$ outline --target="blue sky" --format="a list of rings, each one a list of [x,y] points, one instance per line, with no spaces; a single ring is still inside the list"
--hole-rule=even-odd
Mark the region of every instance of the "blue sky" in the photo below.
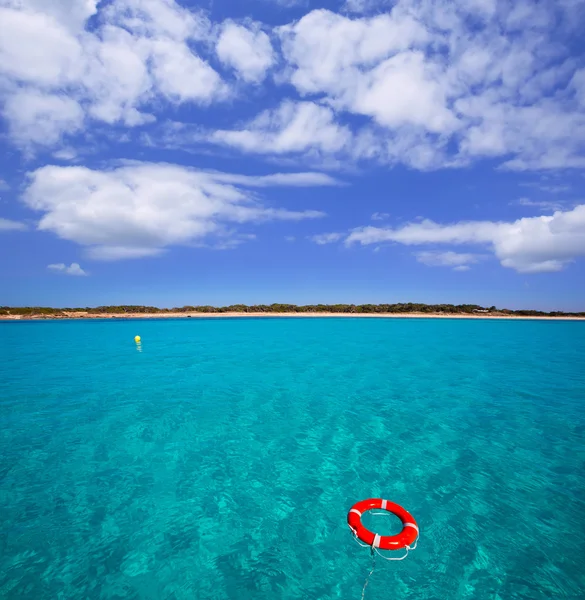
[[[585,65],[581,35],[585,22],[585,1],[409,0],[356,0],[320,2],[285,0],[176,2],[172,0],[0,0],[0,97],[2,109],[0,187],[0,304],[71,306],[128,303],[179,306],[185,304],[383,302],[468,302],[517,308],[585,310]]]

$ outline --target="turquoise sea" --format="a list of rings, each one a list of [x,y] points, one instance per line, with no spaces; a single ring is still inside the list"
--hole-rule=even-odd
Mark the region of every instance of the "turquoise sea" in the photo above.
[[[417,548],[404,562],[386,562],[378,558],[364,594],[365,599],[459,600],[584,599],[585,590],[585,322],[324,318],[117,320],[0,323],[0,597],[9,599],[206,600],[248,599],[359,600],[373,562],[368,549],[357,546],[346,525],[347,510],[359,499],[380,496],[401,504],[416,517],[422,534]],[[367,515],[368,525],[384,533],[395,532],[394,518]],[[132,340],[136,334],[143,336],[140,349]]]

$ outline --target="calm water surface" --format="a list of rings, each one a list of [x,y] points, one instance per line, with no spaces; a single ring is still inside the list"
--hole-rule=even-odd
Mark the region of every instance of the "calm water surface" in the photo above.
[[[359,599],[371,562],[370,553],[353,542],[346,525],[346,511],[359,499],[380,495],[401,504],[416,516],[422,531],[418,549],[402,562],[378,562],[365,592],[365,599],[582,600],[585,588],[585,322],[352,319],[235,319],[0,323],[0,598],[166,600]],[[369,525],[388,533],[396,524],[371,516]],[[132,339],[142,335],[140,352]]]

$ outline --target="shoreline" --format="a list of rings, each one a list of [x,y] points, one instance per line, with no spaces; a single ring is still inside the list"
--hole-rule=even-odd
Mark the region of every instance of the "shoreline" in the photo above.
[[[118,319],[196,318],[277,318],[281,317],[310,318],[394,318],[402,319],[409,318],[462,319],[501,320],[532,320],[563,321],[585,321],[585,317],[573,316],[530,316],[526,315],[476,314],[412,313],[334,313],[330,312],[316,313],[263,313],[235,312],[213,313],[190,312],[146,313],[131,313],[127,314],[107,313],[102,314],[78,312],[64,312],[57,315],[0,315],[0,321],[62,320]]]

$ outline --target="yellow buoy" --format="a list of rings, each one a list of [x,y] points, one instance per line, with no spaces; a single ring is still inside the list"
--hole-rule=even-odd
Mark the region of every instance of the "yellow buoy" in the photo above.
[[[138,336],[135,336],[134,340],[136,343],[140,343],[141,341],[141,337],[137,335]]]

